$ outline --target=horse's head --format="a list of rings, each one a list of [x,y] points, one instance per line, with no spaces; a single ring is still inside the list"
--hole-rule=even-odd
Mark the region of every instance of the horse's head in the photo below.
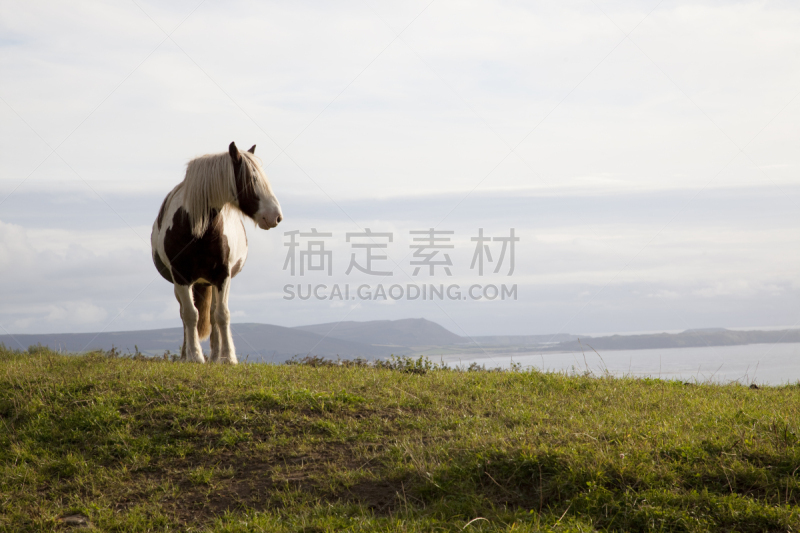
[[[233,141],[229,147],[229,153],[233,163],[237,194],[238,207],[246,215],[254,220],[260,228],[266,230],[276,227],[282,220],[281,206],[273,192],[259,161],[254,155],[255,144],[246,152],[240,152]]]

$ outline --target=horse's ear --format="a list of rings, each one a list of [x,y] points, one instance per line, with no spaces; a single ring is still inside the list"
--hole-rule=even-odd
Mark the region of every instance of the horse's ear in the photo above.
[[[229,153],[231,157],[234,161],[238,161],[241,157],[237,147],[236,148],[235,142],[231,142],[229,146]]]
[[[249,153],[254,154],[256,146],[255,143],[248,151]]]

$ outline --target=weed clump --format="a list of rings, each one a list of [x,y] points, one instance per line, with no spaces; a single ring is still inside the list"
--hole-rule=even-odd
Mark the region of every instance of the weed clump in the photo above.
[[[302,357],[296,356],[286,361],[286,365],[296,365],[314,367],[349,367],[368,368],[396,371],[404,373],[424,375],[431,371],[476,372],[517,372],[522,371],[521,365],[513,362],[509,369],[494,368],[488,369],[483,365],[473,362],[467,367],[452,366],[441,363],[437,363],[422,355],[416,358],[408,356],[396,356],[392,355],[386,359],[367,360],[362,358],[348,359],[330,359],[318,356],[307,355]]]

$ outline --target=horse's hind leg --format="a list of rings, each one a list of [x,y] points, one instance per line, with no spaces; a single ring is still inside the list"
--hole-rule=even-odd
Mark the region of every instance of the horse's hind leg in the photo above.
[[[230,314],[228,306],[228,298],[231,278],[229,276],[222,284],[220,288],[215,290],[216,296],[214,310],[216,324],[218,328],[220,343],[219,357],[218,362],[224,363],[237,364],[237,359],[230,329]]]
[[[174,289],[175,295],[180,304],[181,316],[183,322],[184,336],[184,344],[182,350],[182,358],[190,362],[205,362],[201,347],[197,330],[197,325],[199,318],[199,314],[194,304],[191,286],[186,286],[174,284]]]
[[[210,336],[210,348],[211,352],[209,358],[209,362],[216,362],[219,360],[220,352],[220,330],[216,316],[216,308],[218,304],[218,292],[215,288],[212,292],[212,298],[210,314],[211,331]]]

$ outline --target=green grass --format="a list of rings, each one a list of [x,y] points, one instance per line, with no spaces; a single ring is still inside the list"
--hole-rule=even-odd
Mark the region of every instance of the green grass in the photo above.
[[[800,531],[800,386],[753,389],[737,385],[688,385],[678,382],[530,372],[457,372],[407,360],[384,366],[268,365],[213,366],[95,355],[65,356],[36,348],[24,353],[0,349],[0,531],[50,531],[67,528],[59,518],[82,513],[100,531],[328,532],[517,531]]]

